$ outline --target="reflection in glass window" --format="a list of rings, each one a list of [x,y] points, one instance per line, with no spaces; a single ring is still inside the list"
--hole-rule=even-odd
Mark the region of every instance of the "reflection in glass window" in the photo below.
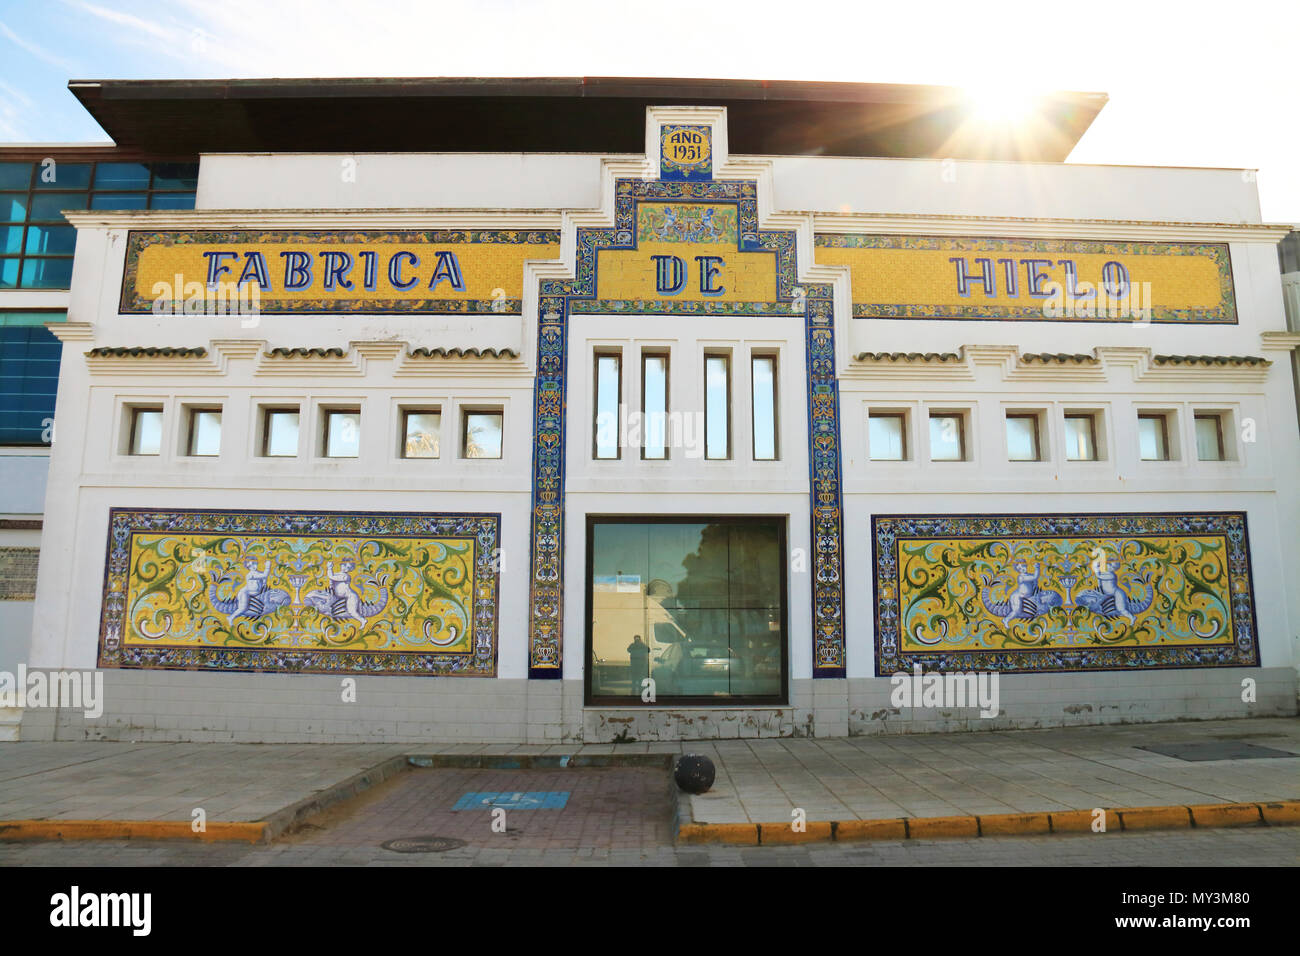
[[[707,355],[705,361],[705,458],[710,459],[726,459],[730,457],[729,423],[730,393],[729,357],[725,355]]]
[[[1216,414],[1197,414],[1194,420],[1195,425],[1198,460],[1205,461],[1220,461],[1225,459],[1221,417]]]
[[[439,458],[441,415],[439,410],[422,411],[410,410],[405,412],[403,458]]]
[[[156,456],[161,453],[162,417],[163,413],[161,408],[134,408],[131,417],[131,431],[129,445],[129,454],[139,456]]]
[[[150,181],[150,171],[147,165],[138,163],[101,163],[96,166],[94,188],[98,190],[147,189]]]
[[[87,189],[90,184],[92,164],[88,163],[54,162],[39,164],[33,182],[33,189]]]
[[[780,518],[675,518],[627,520],[591,519],[588,584],[592,607],[588,649],[591,662],[590,697],[640,702],[647,678],[654,681],[655,703],[694,699],[779,699],[784,691],[784,535]]]
[[[1089,461],[1097,459],[1095,432],[1095,421],[1093,415],[1065,415],[1065,448],[1067,461]]]
[[[31,255],[73,255],[75,247],[76,229],[70,226],[34,225],[27,228],[26,245],[26,254]]]
[[[872,413],[869,417],[869,448],[871,460],[892,461],[900,461],[905,459],[905,417],[901,414]]]
[[[0,190],[27,190],[32,178],[33,163],[27,162],[0,162]]]
[[[1037,416],[1032,415],[1008,415],[1006,419],[1008,458],[1012,461],[1036,461],[1040,458],[1038,442]]]
[[[776,449],[776,359],[771,356],[753,356],[752,361],[753,416],[753,455],[755,460],[775,460],[777,456]]]
[[[930,442],[931,460],[936,461],[964,461],[964,441],[962,416],[958,414],[932,414],[929,419],[930,427]]]
[[[218,456],[220,452],[220,444],[222,411],[218,409],[192,409],[191,414],[189,454],[193,456],[208,457]]]
[[[595,459],[616,459],[620,457],[620,432],[619,411],[621,384],[621,355],[611,353],[595,355],[595,390],[594,455]]]
[[[359,454],[361,412],[350,408],[349,410],[326,410],[325,415],[325,428],[324,457],[339,458],[356,458]]]
[[[642,457],[646,459],[664,459],[668,457],[667,444],[667,420],[668,356],[663,354],[642,353],[643,423],[643,448]]]
[[[270,457],[294,457],[298,454],[299,438],[299,411],[295,409],[268,409],[266,413],[265,426],[264,455]]]
[[[1163,414],[1139,415],[1138,422],[1140,454],[1141,460],[1152,461],[1163,461],[1169,459],[1168,448],[1166,419]]]
[[[502,412],[466,412],[464,434],[464,458],[502,458]]]

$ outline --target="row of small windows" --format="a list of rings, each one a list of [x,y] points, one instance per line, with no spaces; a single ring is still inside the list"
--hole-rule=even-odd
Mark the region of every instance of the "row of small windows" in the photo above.
[[[690,448],[702,432],[702,457],[709,460],[728,460],[734,457],[732,418],[733,392],[732,353],[728,350],[705,350],[700,367],[704,384],[703,429],[693,429],[669,408],[669,350],[646,348],[640,350],[639,436],[629,435],[622,414],[623,372],[622,349],[599,349],[594,352],[593,458],[599,460],[620,459],[624,445],[638,445],[642,460],[667,460],[672,447],[683,447],[687,457],[701,457],[699,448]],[[769,352],[752,352],[749,356],[750,370],[751,453],[754,461],[770,461],[778,459],[777,398],[777,356]]]
[[[908,446],[907,411],[872,410],[869,414],[869,458],[873,461],[905,461],[913,457]],[[967,416],[963,411],[929,411],[929,459],[936,462],[968,461]],[[1045,412],[1009,412],[1005,416],[1006,450],[1009,461],[1048,461],[1042,438]],[[1167,461],[1179,458],[1170,437],[1177,427],[1175,411],[1140,411],[1136,417],[1139,457],[1142,461]],[[1098,461],[1105,457],[1099,441],[1101,413],[1094,410],[1064,413],[1064,454],[1067,461]],[[1230,426],[1230,413],[1218,411],[1198,411],[1193,415],[1197,459],[1201,461],[1228,461],[1229,447],[1225,442],[1225,432]]]
[[[266,406],[259,406],[257,455],[269,458],[298,458],[301,446],[302,414],[300,406]],[[440,407],[402,407],[397,448],[398,457],[410,459],[436,459],[441,456],[442,412]],[[359,458],[361,451],[361,411],[360,407],[333,406],[320,408],[320,432],[315,450],[318,457],[336,459]],[[502,457],[503,411],[499,408],[461,408],[458,456],[468,459],[498,459]],[[223,407],[185,406],[180,447],[184,457],[218,457],[221,453]],[[132,405],[126,407],[125,453],[132,456],[161,456],[164,440],[164,410],[162,406]]]
[[[95,210],[194,209],[198,172],[198,163],[44,162],[0,162],[0,288],[69,288],[75,242],[75,229],[62,217],[62,210]]]

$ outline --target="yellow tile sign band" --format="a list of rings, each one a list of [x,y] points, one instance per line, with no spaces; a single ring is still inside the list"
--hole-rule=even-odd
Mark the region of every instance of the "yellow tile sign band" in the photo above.
[[[772,252],[739,252],[737,236],[738,211],[735,205],[691,203],[674,204],[645,203],[638,206],[637,249],[598,249],[597,298],[602,300],[701,302],[773,302],[776,298],[776,265]]]
[[[1229,251],[1225,244],[1110,242],[1070,240],[820,234],[815,237],[815,253],[818,264],[850,266],[854,318],[913,319],[1166,322],[1177,323],[1232,324],[1237,321]]]
[[[130,232],[120,309],[123,314],[201,314],[254,309],[261,313],[399,312],[520,314],[525,261],[555,259],[559,254],[558,232],[551,230],[430,230],[426,231],[316,232],[288,231],[199,232]]]

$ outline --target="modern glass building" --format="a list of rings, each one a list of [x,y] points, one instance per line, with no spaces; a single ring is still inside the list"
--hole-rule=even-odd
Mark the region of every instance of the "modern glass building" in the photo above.
[[[107,709],[93,722],[72,709],[31,708],[19,718],[25,739],[605,741],[990,729],[1296,712],[1300,437],[1277,249],[1288,228],[1261,223],[1253,181],[1236,170],[1074,166],[1064,159],[1106,101],[1096,93],[1049,96],[1015,133],[981,124],[960,92],[923,86],[549,78],[545,80],[110,81],[73,84],[76,95],[134,160],[62,163],[65,226],[52,219],[39,157],[4,166],[13,226],[2,271],[15,298],[2,361],[10,438],[40,437],[58,383],[28,667],[104,669]],[[997,677],[997,705],[897,697],[899,684],[937,675],[955,689],[980,674]],[[67,283],[56,306],[36,284]]]

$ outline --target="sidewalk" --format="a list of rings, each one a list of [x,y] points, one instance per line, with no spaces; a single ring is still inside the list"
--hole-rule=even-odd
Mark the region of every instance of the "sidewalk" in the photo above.
[[[966,818],[949,836],[1005,831],[971,822],[986,815],[1038,815],[1040,830],[1032,822],[1017,832],[1050,832],[1045,814],[1110,809],[1162,807],[1149,825],[1218,825],[1300,820],[1300,718],[1264,718],[1190,723],[1092,726],[1045,730],[817,739],[797,738],[586,745],[413,745],[0,743],[0,839],[129,836],[190,836],[193,809],[203,808],[209,825],[208,839],[270,840],[294,823],[404,770],[407,755],[454,755],[493,766],[524,756],[553,767],[601,759],[645,765],[646,755],[690,752],[708,754],[717,764],[716,784],[707,794],[678,796],[682,839],[757,842],[759,828],[777,838],[789,833],[794,811],[802,809],[812,838],[830,839],[833,820],[841,836],[871,836],[859,821],[885,821],[901,835],[944,835],[943,827],[927,830],[915,820]],[[1136,748],[1188,743],[1252,744],[1295,756],[1257,759],[1185,760]],[[1281,804],[1270,811],[1244,810],[1189,814],[1186,808],[1218,804]],[[66,821],[101,821],[99,828]]]

